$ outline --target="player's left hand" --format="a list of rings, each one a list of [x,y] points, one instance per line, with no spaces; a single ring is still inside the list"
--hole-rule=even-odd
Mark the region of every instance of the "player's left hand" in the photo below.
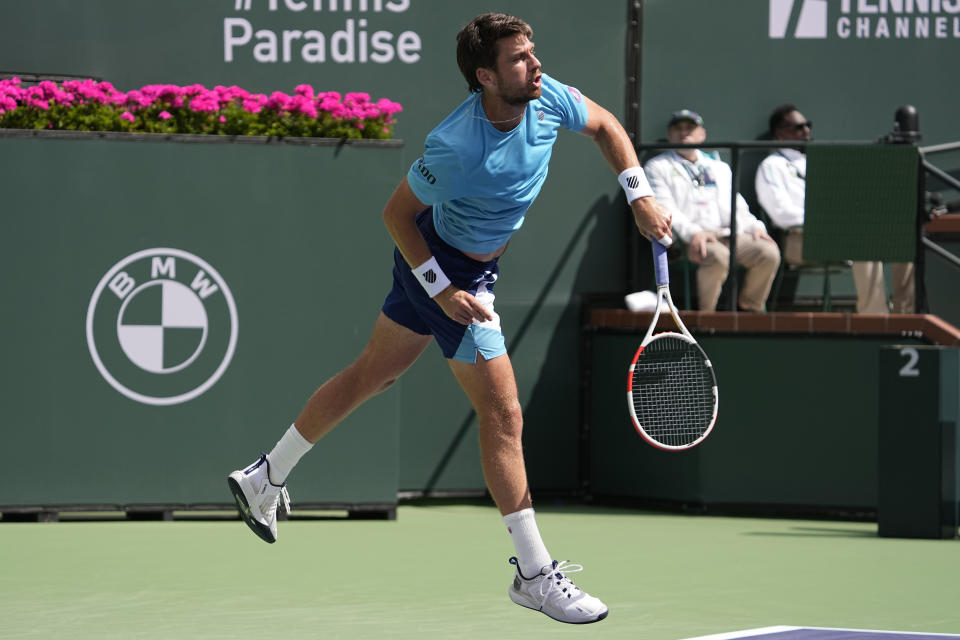
[[[479,323],[494,319],[489,310],[481,304],[475,296],[468,292],[450,285],[433,298],[437,303],[450,318],[459,323],[465,325],[471,324],[476,319]]]

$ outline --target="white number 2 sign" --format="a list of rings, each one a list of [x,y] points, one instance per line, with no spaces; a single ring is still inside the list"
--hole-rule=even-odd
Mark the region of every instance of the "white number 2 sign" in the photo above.
[[[900,355],[906,358],[906,362],[902,367],[899,372],[900,377],[916,377],[920,375],[917,365],[919,358],[919,353],[917,349],[913,348],[904,348],[900,350]]]

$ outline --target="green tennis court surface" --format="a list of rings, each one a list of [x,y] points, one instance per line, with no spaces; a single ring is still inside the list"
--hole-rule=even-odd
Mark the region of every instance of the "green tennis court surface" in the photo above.
[[[876,524],[670,515],[577,506],[538,505],[539,525],[554,556],[583,564],[586,570],[573,576],[577,583],[606,602],[612,611],[606,621],[582,627],[564,625],[512,604],[505,593],[512,579],[510,540],[495,509],[484,505],[400,506],[397,522],[318,519],[281,522],[278,544],[267,546],[237,521],[0,523],[0,638],[212,638],[542,638],[576,634],[582,637],[675,640],[779,625],[933,633],[960,633],[957,578],[960,573],[960,548],[956,541],[876,538]]]

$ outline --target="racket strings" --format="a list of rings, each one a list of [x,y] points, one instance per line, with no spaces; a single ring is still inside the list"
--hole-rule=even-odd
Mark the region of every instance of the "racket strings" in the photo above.
[[[665,336],[654,338],[642,351],[635,364],[632,385],[634,411],[640,425],[647,434],[660,443],[670,446],[683,446],[696,441],[709,429],[715,416],[716,386],[714,374],[702,351],[696,345],[676,337]]]

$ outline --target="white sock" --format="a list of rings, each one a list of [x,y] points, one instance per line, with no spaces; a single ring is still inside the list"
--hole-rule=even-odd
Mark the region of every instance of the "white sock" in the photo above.
[[[267,456],[269,464],[270,480],[275,485],[283,484],[291,471],[303,455],[309,451],[313,445],[300,434],[295,425],[291,425],[272,450]]]
[[[552,564],[552,559],[541,538],[535,519],[535,513],[531,507],[523,510],[503,516],[503,520],[511,536],[517,555],[519,570],[524,577],[529,578],[540,574],[542,567]]]

